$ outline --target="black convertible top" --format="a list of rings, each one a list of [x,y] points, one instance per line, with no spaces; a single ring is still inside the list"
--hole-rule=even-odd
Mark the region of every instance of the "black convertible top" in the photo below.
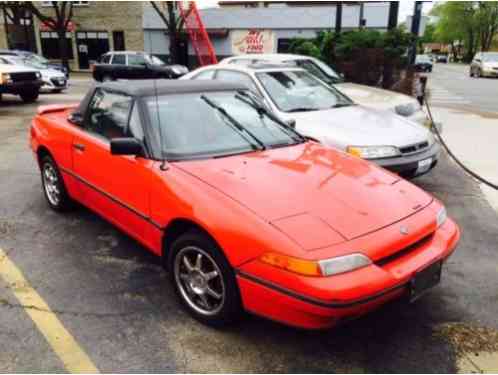
[[[238,83],[225,82],[212,80],[178,80],[162,79],[152,80],[147,80],[120,81],[112,82],[107,82],[99,85],[98,87],[103,87],[111,90],[118,91],[131,96],[148,97],[158,95],[176,94],[193,93],[213,91],[233,90],[248,89],[245,85]]]

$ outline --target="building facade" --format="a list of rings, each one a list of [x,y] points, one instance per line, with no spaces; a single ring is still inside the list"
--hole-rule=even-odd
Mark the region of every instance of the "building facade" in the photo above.
[[[111,50],[143,50],[144,46],[143,27],[143,2],[123,1],[73,1],[73,17],[66,34],[68,46],[71,70],[89,70],[91,64],[102,54]],[[51,60],[57,61],[61,58],[58,43],[58,38],[56,33],[52,31],[35,17],[33,17],[32,27],[36,44],[31,49]],[[39,11],[48,16],[54,16],[54,10],[50,1],[36,2]],[[2,43],[7,44],[8,37],[1,38],[6,33],[7,27],[1,27],[0,36],[0,48],[2,48]],[[5,47],[16,48],[20,47],[4,45]]]
[[[236,2],[231,4],[224,4],[217,8],[201,9],[200,14],[219,59],[237,54],[250,53],[268,53],[287,52],[291,40],[296,37],[313,39],[318,31],[335,29],[336,6],[330,3],[304,2],[293,3],[285,2],[258,2],[251,5],[246,2]],[[358,29],[363,15],[364,27],[383,31],[387,29],[389,14],[389,2],[351,2],[343,4],[342,17],[342,31]],[[143,22],[145,51],[149,52],[167,60],[169,53],[169,39],[163,23],[150,6],[145,5]],[[191,45],[187,45],[185,53],[189,67],[195,66],[196,60],[195,53]]]

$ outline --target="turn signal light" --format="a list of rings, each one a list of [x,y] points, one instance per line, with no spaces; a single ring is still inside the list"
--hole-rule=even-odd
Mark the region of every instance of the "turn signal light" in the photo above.
[[[265,253],[259,258],[263,262],[269,264],[278,268],[281,268],[291,272],[307,276],[322,276],[321,270],[319,264],[315,261],[304,260],[275,253]]]

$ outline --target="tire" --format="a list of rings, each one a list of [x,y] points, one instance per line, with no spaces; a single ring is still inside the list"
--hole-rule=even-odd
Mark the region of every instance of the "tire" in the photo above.
[[[46,155],[41,158],[40,165],[43,192],[48,203],[51,209],[58,212],[64,212],[74,208],[74,203],[68,194],[61,174],[53,158],[49,155]]]
[[[242,306],[237,282],[234,271],[220,249],[213,240],[199,230],[193,230],[179,237],[172,245],[168,260],[171,281],[182,304],[189,314],[202,323],[212,326],[219,327],[230,325],[237,321],[242,316]]]
[[[37,92],[25,92],[20,94],[20,96],[24,103],[32,103],[36,101],[38,99],[39,95],[39,91],[35,91]]]
[[[53,94],[58,94],[62,92],[62,89],[55,89],[53,90],[52,91]]]
[[[479,68],[477,71],[477,78],[481,78],[482,76],[481,70]]]

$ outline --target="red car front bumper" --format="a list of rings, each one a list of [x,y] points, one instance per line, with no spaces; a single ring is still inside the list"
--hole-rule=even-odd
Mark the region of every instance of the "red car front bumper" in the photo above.
[[[446,260],[456,248],[460,235],[459,227],[448,218],[444,225],[437,229],[429,241],[386,264],[379,265],[375,263],[367,267],[345,274],[321,278],[304,277],[273,268],[268,270],[269,266],[257,261],[247,263],[236,271],[243,304],[247,311],[290,325],[310,329],[318,329],[332,326],[340,322],[361,316],[389,301],[408,293],[410,283],[416,273],[436,262]],[[304,290],[303,285],[307,285],[308,291]],[[271,281],[267,276],[272,273]],[[343,300],[345,295],[350,297]]]

